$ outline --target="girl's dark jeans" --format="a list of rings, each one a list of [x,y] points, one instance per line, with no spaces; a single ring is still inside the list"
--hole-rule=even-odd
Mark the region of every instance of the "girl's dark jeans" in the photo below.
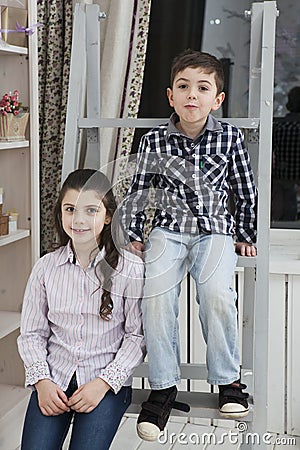
[[[61,450],[71,424],[73,418],[73,426],[69,450],[108,450],[120,423],[122,417],[131,402],[131,397],[132,391],[131,387],[124,387],[116,394],[109,390],[104,398],[92,412],[86,413],[67,412],[57,416],[43,416],[38,405],[37,392],[33,392],[30,399],[25,419],[22,440],[21,450]],[[66,394],[69,398],[77,388],[76,376],[74,374],[67,389]]]

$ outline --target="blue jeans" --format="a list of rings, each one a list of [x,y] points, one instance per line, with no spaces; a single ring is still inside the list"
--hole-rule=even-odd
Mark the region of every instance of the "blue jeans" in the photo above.
[[[73,424],[72,433],[69,450],[108,450],[120,423],[122,417],[131,402],[131,395],[132,391],[131,387],[124,387],[116,394],[109,390],[104,398],[92,412],[86,413],[67,412],[57,416],[46,416],[42,414],[38,405],[37,392],[33,392],[30,399],[25,419],[23,431],[21,450],[60,450],[67,435],[73,417]],[[77,388],[76,377],[74,375],[66,392],[69,398]]]
[[[236,301],[236,292],[232,289],[233,276],[237,260],[232,237],[223,235],[209,234],[192,235],[185,233],[172,232],[163,228],[154,228],[150,235],[146,248],[145,260],[146,264],[146,276],[142,306],[143,318],[149,366],[149,382],[152,389],[163,389],[177,384],[180,380],[180,359],[178,325],[178,300],[181,282],[188,269],[196,285],[196,299],[199,306],[199,316],[205,341],[207,345],[206,358],[208,373],[208,383],[217,385],[224,384],[229,384],[239,378],[239,364],[238,331]]]

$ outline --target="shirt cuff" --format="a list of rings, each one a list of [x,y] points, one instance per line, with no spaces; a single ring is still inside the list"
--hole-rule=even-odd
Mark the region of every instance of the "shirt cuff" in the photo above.
[[[124,384],[127,379],[129,378],[130,374],[128,371],[117,362],[113,361],[106,367],[102,370],[100,372],[99,377],[109,384],[115,394],[117,394]]]
[[[39,361],[25,368],[25,387],[33,386],[34,385],[39,381],[43,379],[51,379],[50,373],[48,365],[46,361]]]

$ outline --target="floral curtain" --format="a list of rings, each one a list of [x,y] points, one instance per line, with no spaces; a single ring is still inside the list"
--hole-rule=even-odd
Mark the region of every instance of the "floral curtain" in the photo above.
[[[137,117],[139,107],[142,88],[147,45],[150,13],[151,0],[103,0],[93,0],[99,4],[102,11],[106,13],[106,19],[101,24],[101,116],[106,118]],[[103,128],[100,133],[100,167],[114,183],[120,171],[114,161],[121,156],[130,154],[134,130],[126,130]]]
[[[41,189],[40,193],[41,201],[41,255],[52,250],[54,239],[54,230],[53,209],[57,196],[57,191],[60,185],[67,101],[72,32],[72,17],[73,12],[71,0],[38,0],[38,20],[43,26],[38,28],[39,49],[39,106],[40,128],[40,183]]]
[[[134,19],[132,27],[131,42],[126,77],[126,85],[123,94],[120,113],[120,117],[136,118],[138,115],[142,90],[148,37],[150,14],[151,4],[151,0],[140,0],[135,2]],[[118,130],[117,136],[117,140],[113,157],[114,164],[112,172],[112,179],[115,185],[115,192],[121,200],[127,187],[126,180],[122,181],[126,176],[128,169],[128,161],[134,137],[134,128],[123,128]]]
[[[40,136],[41,160],[41,254],[52,250],[54,238],[53,208],[55,203],[60,185],[67,101],[72,35],[73,0],[38,0],[38,22],[44,25],[39,30]],[[101,66],[101,94],[112,92],[107,101],[101,97],[101,109],[102,117],[136,117],[141,94],[151,0],[94,0],[108,16],[101,25],[101,49],[102,53]],[[121,154],[129,155],[132,141],[133,130],[127,130],[123,133],[115,129],[113,137],[105,137],[105,129],[100,138],[102,148],[106,149],[106,162],[111,162]],[[111,82],[112,74],[106,65],[118,51],[117,66],[123,66],[123,77],[117,86]],[[124,33],[119,31],[119,27],[126,28],[127,42]],[[118,177],[117,167],[113,176]],[[108,109],[113,107],[114,115]],[[122,95],[115,95],[119,90]],[[109,75],[105,78],[105,71]],[[92,3],[87,0],[83,3]],[[108,60],[104,55],[109,55]]]

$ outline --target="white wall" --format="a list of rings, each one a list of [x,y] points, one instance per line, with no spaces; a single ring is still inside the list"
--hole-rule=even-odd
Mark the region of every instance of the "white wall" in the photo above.
[[[251,9],[252,2],[248,0],[207,0],[204,21],[204,32],[201,50],[210,52],[219,58],[224,57],[231,58],[233,63],[229,109],[229,117],[247,117],[247,109],[250,33],[250,21],[245,18],[244,11]],[[300,84],[300,28],[299,24],[300,10],[300,2],[293,0],[277,0],[277,7],[279,11],[276,27],[276,46],[275,69],[274,100],[274,116],[280,116],[285,115],[287,111],[285,107],[287,94],[292,87]],[[216,19],[220,19],[220,24],[210,24]]]
[[[229,102],[229,117],[246,117],[248,104],[249,64],[249,45],[251,21],[245,18],[244,11],[251,9],[252,2],[248,0],[224,0],[221,2],[217,0],[206,1],[202,46],[202,51],[206,51],[213,54],[219,58],[230,58],[233,63],[231,70],[231,80]],[[216,19],[220,19],[220,24],[216,23]]]

